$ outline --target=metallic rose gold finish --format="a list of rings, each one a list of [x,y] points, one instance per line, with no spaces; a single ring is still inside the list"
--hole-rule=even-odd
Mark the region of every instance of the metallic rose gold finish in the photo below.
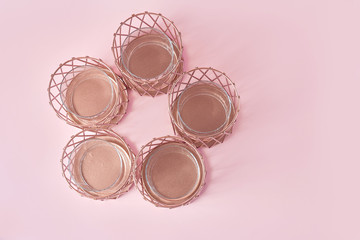
[[[61,161],[63,174],[70,187],[82,195],[97,200],[116,199],[129,190],[132,185],[133,176],[134,160],[135,156],[124,140],[114,132],[110,130],[84,130],[71,138],[64,149]]]
[[[159,207],[173,208],[188,204],[198,197],[205,184],[206,171],[202,157],[191,143],[177,136],[167,136],[159,138],[155,138],[141,149],[136,158],[136,166],[134,169],[134,181],[137,188],[146,200]]]
[[[136,91],[141,95],[146,95],[155,96],[161,94],[167,93],[169,88],[175,79],[177,74],[182,73],[183,69],[183,63],[182,54],[183,48],[180,33],[174,24],[168,19],[160,14],[146,12],[135,14],[123,22],[122,22],[114,35],[112,50],[115,58],[115,63],[119,70],[127,86]]]
[[[178,76],[180,77],[173,85],[168,94],[169,107],[169,111],[174,133],[184,138],[199,147],[205,146],[210,147],[223,142],[226,136],[231,134],[233,125],[235,124],[239,110],[240,101],[240,97],[237,92],[235,85],[225,74],[217,70],[210,68],[197,68]]]
[[[126,88],[121,79],[113,72],[111,68],[100,60],[90,57],[81,57],[77,58],[73,58],[60,65],[59,67],[51,77],[48,90],[50,102],[58,117],[66,121],[70,125],[81,128],[108,128],[118,123],[126,112],[128,101],[128,96]]]

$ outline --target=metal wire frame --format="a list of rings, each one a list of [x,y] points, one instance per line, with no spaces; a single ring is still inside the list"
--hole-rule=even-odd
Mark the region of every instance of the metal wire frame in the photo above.
[[[240,98],[235,85],[225,73],[210,67],[202,67],[193,69],[180,75],[169,91],[168,96],[169,113],[174,133],[182,137],[191,142],[198,147],[207,147],[209,148],[215,145],[223,142],[226,137],[231,134],[234,125],[237,119],[238,113],[240,109]],[[185,130],[184,128],[176,119],[174,110],[179,96],[188,86],[199,81],[202,82],[212,82],[222,87],[227,93],[231,100],[232,106],[232,110],[230,115],[229,122],[223,129],[223,130],[212,135],[206,136],[198,136]]]
[[[123,79],[128,87],[135,90],[141,95],[148,95],[154,97],[161,94],[166,94],[171,85],[175,79],[177,73],[181,73],[183,70],[183,58],[182,54],[183,50],[181,34],[176,27],[173,22],[159,13],[146,12],[134,14],[123,22],[120,23],[120,25],[114,35],[112,50],[115,60],[115,64],[121,73]],[[121,50],[123,42],[126,38],[131,37],[131,33],[136,30],[140,30],[145,27],[158,29],[168,36],[172,42],[178,60],[171,71],[167,75],[160,78],[155,78],[151,81],[138,79],[135,78],[125,71],[121,59]]]
[[[69,185],[69,187],[77,192],[82,196],[97,200],[117,199],[118,198],[125,193],[130,189],[133,183],[133,171],[134,167],[135,155],[131,149],[127,144],[124,139],[117,134],[111,130],[105,129],[85,129],[71,137],[70,141],[66,145],[63,152],[62,157],[60,161],[61,164],[63,177],[64,177]],[[121,146],[127,154],[131,162],[131,166],[130,173],[126,181],[120,188],[115,191],[104,196],[99,194],[95,192],[87,191],[77,184],[75,180],[73,179],[71,169],[74,163],[71,158],[71,155],[75,153],[76,147],[83,142],[90,139],[95,139],[112,140],[116,140],[117,143],[121,144]]]
[[[134,183],[136,187],[139,191],[145,200],[150,202],[158,207],[173,208],[187,205],[195,200],[199,196],[203,189],[205,185],[206,171],[203,158],[201,154],[197,151],[195,146],[189,142],[182,138],[177,136],[163,136],[165,137],[154,138],[148,143],[142,147],[136,157],[135,163],[134,174],[133,172]],[[175,143],[173,142],[183,144],[191,149],[193,154],[197,157],[200,165],[201,173],[201,178],[199,186],[190,198],[186,199],[180,203],[170,205],[162,202],[153,197],[147,190],[144,184],[144,180],[142,174],[142,170],[148,154],[157,147],[167,143]]]
[[[49,102],[51,106],[54,110],[59,118],[63,120],[68,124],[80,128],[109,128],[118,123],[126,113],[128,102],[129,101],[126,87],[119,76],[113,72],[111,68],[100,59],[98,59],[91,57],[88,56],[84,57],[74,57],[60,65],[51,76],[48,89]],[[67,110],[62,101],[61,98],[62,91],[60,87],[65,76],[76,67],[81,67],[83,66],[93,66],[101,69],[105,71],[109,76],[113,80],[114,88],[118,95],[118,100],[113,107],[114,111],[112,111],[110,115],[105,118],[100,120],[97,122],[90,125],[80,123],[73,118],[71,114]]]

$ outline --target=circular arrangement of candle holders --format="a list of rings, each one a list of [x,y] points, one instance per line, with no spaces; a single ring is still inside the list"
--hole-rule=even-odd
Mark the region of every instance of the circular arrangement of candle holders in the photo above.
[[[206,171],[202,156],[195,148],[200,147],[211,147],[224,141],[225,137],[231,133],[239,111],[239,95],[234,84],[223,72],[210,68],[196,68],[187,72],[183,72],[183,48],[180,33],[172,21],[160,14],[146,12],[133,15],[122,23],[114,35],[112,49],[116,65],[121,75],[116,75],[111,68],[100,59],[89,57],[72,58],[59,66],[51,77],[48,90],[50,102],[58,117],[70,125],[80,128],[81,132],[72,137],[64,149],[61,161],[63,175],[71,188],[83,196],[98,200],[116,199],[129,190],[134,183],[144,199],[159,207],[173,208],[188,204],[198,197],[205,184]],[[118,123],[126,113],[128,102],[127,88],[133,89],[141,95],[156,96],[162,94],[168,94],[169,115],[175,136],[166,136],[154,139],[141,148],[136,156],[122,137],[109,129]]]

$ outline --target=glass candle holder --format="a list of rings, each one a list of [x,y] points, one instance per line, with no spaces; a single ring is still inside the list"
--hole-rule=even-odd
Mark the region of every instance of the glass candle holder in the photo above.
[[[92,128],[108,128],[118,123],[125,113],[128,105],[128,97],[126,88],[124,84],[116,74],[104,63],[101,60],[89,57],[83,57],[79,58],[74,58],[60,65],[58,69],[52,74],[48,90],[51,105],[59,117],[64,120],[69,124],[81,128],[89,127]]]
[[[129,190],[132,184],[132,175],[134,164],[134,155],[129,147],[123,139],[111,130],[84,130],[72,137],[64,149],[61,161],[63,175],[71,188],[78,192],[83,196],[98,200],[113,199],[117,198]]]
[[[209,147],[223,142],[226,136],[230,134],[237,117],[239,109],[239,96],[233,82],[223,73],[217,70],[210,68],[197,68],[179,76],[179,80],[175,82],[168,94],[169,106],[169,112],[172,124],[175,134],[179,135],[190,141],[198,147],[204,146]]]
[[[130,17],[126,21],[122,22],[114,35],[113,45],[112,49],[115,59],[115,63],[120,71],[125,82],[129,87],[135,90],[141,95],[149,95],[154,97],[159,94],[167,93],[169,87],[175,79],[177,73],[181,73],[183,69],[182,51],[183,50],[180,33],[172,22],[168,19],[160,14],[146,12],[135,14]]]
[[[205,183],[206,172],[202,157],[193,145],[180,137],[172,136],[166,136],[159,138],[155,138],[141,149],[136,158],[136,166],[134,169],[134,180],[137,187],[144,199],[159,207],[173,208],[188,204],[198,197]]]

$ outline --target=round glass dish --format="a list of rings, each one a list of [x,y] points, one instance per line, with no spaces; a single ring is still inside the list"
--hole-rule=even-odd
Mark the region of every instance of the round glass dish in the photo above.
[[[78,118],[91,119],[103,117],[109,110],[110,105],[114,102],[114,87],[113,82],[105,72],[99,68],[92,66],[80,66],[74,68],[65,75],[60,87],[60,93],[61,100],[68,112]]]
[[[101,192],[112,188],[119,181],[123,174],[124,169],[123,166],[123,160],[117,146],[104,140],[95,138],[86,140],[77,145],[69,157],[69,162],[71,158],[73,162],[73,167],[71,173],[71,177],[77,184],[80,187],[85,191]]]
[[[169,37],[161,31],[155,28],[142,28],[134,31],[127,36],[123,42],[121,48],[121,62],[124,70],[136,80],[140,79],[146,81],[153,81],[159,78],[162,78],[172,70],[174,62],[174,52],[173,45]]]
[[[115,63],[121,74],[127,86],[135,90],[141,95],[149,95],[154,97],[160,94],[167,93],[169,88],[177,77],[177,75],[182,73],[183,69],[183,61],[182,57],[183,47],[180,33],[172,21],[160,14],[147,12],[134,14],[123,22],[119,26],[114,35],[112,50],[115,58]]]
[[[237,92],[235,85],[224,73],[212,68],[196,68],[179,76],[172,86],[168,94],[169,113],[173,128],[174,133],[193,143],[197,147],[211,147],[224,141],[225,137],[231,134],[233,126],[235,123],[238,115],[240,104],[240,97]]]
[[[71,188],[75,190],[83,196],[95,199],[101,200],[117,198],[129,190],[132,184],[132,174],[134,163],[134,155],[124,140],[112,131],[108,130],[84,130],[72,137],[64,149],[63,156],[61,161],[62,165],[63,174]]]
[[[60,65],[51,76],[48,91],[50,102],[58,117],[64,120],[71,125],[80,128],[108,128],[118,123],[122,118],[126,112],[128,103],[128,96],[126,88],[121,79],[104,63],[99,59],[88,57],[80,57],[78,58],[73,58]]]
[[[200,194],[201,190],[205,183],[205,179],[206,173],[204,164],[201,156],[193,145],[178,137],[170,136],[160,138],[156,138],[143,147],[140,151],[136,159],[136,167],[134,171],[135,181],[137,187],[145,199],[157,206],[172,208],[188,204]]]
[[[204,136],[212,135],[221,131],[228,124],[232,108],[231,100],[226,91],[217,84],[212,82],[196,82],[186,87],[180,95],[177,104],[177,115],[178,121],[187,132]]]

